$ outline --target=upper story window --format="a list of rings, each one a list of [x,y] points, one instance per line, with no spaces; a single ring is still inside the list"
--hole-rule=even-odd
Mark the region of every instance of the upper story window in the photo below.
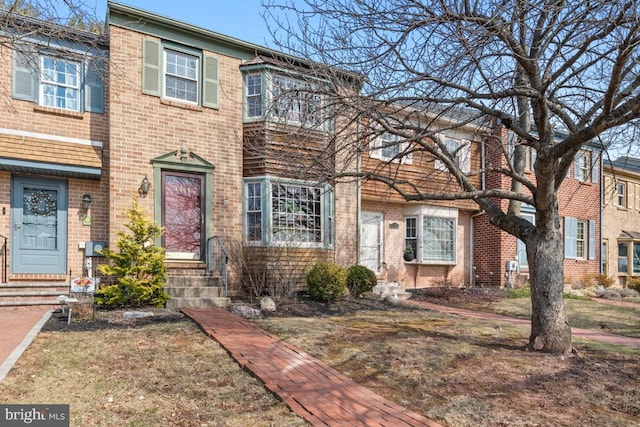
[[[83,53],[85,59],[78,53],[73,53],[74,58],[78,57],[82,59],[70,59],[61,52],[50,52],[46,54],[41,54],[25,49],[21,51],[14,51],[13,60],[13,98],[34,102],[38,105],[64,110],[78,112],[88,111],[100,113],[104,112],[104,66],[102,58],[94,57]]]
[[[564,232],[565,258],[570,259],[585,259],[594,260],[596,256],[595,222],[592,220],[582,220],[565,216],[564,221]]]
[[[247,117],[251,118],[262,117],[263,111],[262,81],[262,75],[258,73],[256,74],[250,74],[246,76],[246,91]]]
[[[164,42],[151,38],[144,38],[142,49],[143,53],[142,68],[142,93],[188,104],[212,108],[219,108],[219,59],[202,51],[173,43]]]
[[[455,164],[465,173],[470,171],[470,142],[465,140],[459,140],[439,135],[437,136],[445,146],[448,154],[452,156]],[[434,164],[435,170],[447,170],[445,163],[438,159],[436,159]]]
[[[323,185],[316,185],[294,181],[272,180],[268,178],[246,180],[244,187],[244,207],[245,241],[268,245],[287,245],[291,244],[303,247],[329,247],[333,241],[333,192],[330,187]]]
[[[164,88],[166,97],[194,103],[198,103],[198,86],[199,64],[199,58],[195,56],[189,55],[169,49],[165,49],[165,84]]]
[[[315,88],[309,83],[283,76],[275,75],[272,79],[272,106],[271,113],[275,119],[286,122],[292,122],[296,124],[316,125],[320,120],[320,113],[321,99],[320,95],[314,92]]]
[[[620,180],[617,184],[617,195],[616,202],[617,206],[622,207],[626,207],[627,205],[627,199],[626,182]]]
[[[399,142],[400,139],[398,135],[389,132],[385,132],[373,139],[370,154],[371,157],[386,161],[400,161],[403,163],[411,163],[412,161],[411,153],[404,153],[410,144],[407,142]]]
[[[592,151],[582,151],[577,154],[574,163],[574,178],[580,181],[585,182],[592,181],[590,182],[597,183],[599,174],[598,163]]]
[[[56,108],[66,109],[74,111],[79,111],[80,107],[80,63],[44,56],[41,59],[41,68],[42,72],[40,86],[40,97],[43,105]]]
[[[318,91],[316,85],[306,81],[267,71],[262,70],[258,72],[248,73],[244,75],[244,90],[245,120],[269,120],[298,126],[327,128],[322,116],[323,98]]]

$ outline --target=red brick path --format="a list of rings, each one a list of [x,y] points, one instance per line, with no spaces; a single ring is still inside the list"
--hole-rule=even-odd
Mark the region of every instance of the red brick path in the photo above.
[[[262,381],[266,387],[275,394],[297,414],[313,425],[318,426],[419,426],[439,427],[439,424],[390,401],[357,384],[334,369],[272,335],[251,322],[222,309],[181,309],[184,313],[200,325],[203,331],[220,343],[238,363]]]

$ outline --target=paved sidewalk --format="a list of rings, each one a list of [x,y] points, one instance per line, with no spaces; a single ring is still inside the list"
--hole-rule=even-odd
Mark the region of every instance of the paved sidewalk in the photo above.
[[[411,300],[404,300],[403,304],[430,310],[472,318],[497,321],[520,325],[530,327],[530,321],[528,320],[509,317],[486,312],[481,312],[445,306],[421,301]],[[599,331],[577,328],[571,328],[572,336],[585,339],[611,344],[640,348],[640,339],[611,334]]]
[[[439,424],[390,401],[357,384],[334,369],[272,335],[251,322],[222,309],[182,309],[181,311],[198,323],[205,332],[219,342],[239,364],[263,381],[264,385],[275,394],[297,414],[315,426],[420,426],[437,427]]]
[[[36,306],[30,306],[28,307],[0,307],[0,381],[2,381],[19,358],[33,340],[51,314],[50,307]]]

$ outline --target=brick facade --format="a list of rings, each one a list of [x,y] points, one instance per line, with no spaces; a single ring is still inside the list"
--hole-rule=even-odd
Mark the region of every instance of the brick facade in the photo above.
[[[598,177],[594,179],[579,180],[574,178],[574,165],[572,165],[567,176],[558,192],[558,208],[561,221],[567,217],[574,218],[581,221],[593,222],[595,235],[585,237],[595,248],[595,259],[591,259],[587,256],[579,259],[564,259],[565,282],[570,283],[586,275],[599,273],[600,245],[600,189],[601,177],[598,171]],[[526,267],[507,275],[507,261],[518,260],[518,245],[515,237],[490,224],[486,215],[478,215],[474,222],[474,274],[475,284],[479,286],[489,286],[504,287],[508,282],[512,284],[525,282],[528,278],[528,271]],[[504,155],[505,150],[495,137],[486,140],[486,160],[493,166],[506,166]],[[486,188],[510,189],[512,183],[504,174],[490,173],[486,175]],[[600,159],[598,151],[593,151],[594,171],[600,170]],[[529,165],[524,176],[535,183],[534,174]],[[508,203],[505,199],[494,201],[506,212]],[[506,132],[503,128],[501,140],[507,141]],[[519,256],[524,258],[524,252]],[[533,216],[533,209],[529,213]]]
[[[85,241],[98,240],[107,240],[109,224],[106,214],[109,210],[107,179],[108,169],[103,160],[109,141],[108,110],[106,104],[104,113],[90,112],[75,112],[41,106],[37,102],[15,99],[12,94],[14,53],[9,49],[4,49],[0,57],[0,84],[3,100],[0,104],[0,144],[5,164],[0,175],[0,211],[2,215],[0,222],[0,235],[7,236],[8,260],[5,260],[8,281],[35,281],[40,280],[67,281],[69,271],[73,276],[83,274],[84,248]],[[67,193],[66,248],[66,273],[17,273],[12,270],[12,250],[15,246],[12,230],[19,226],[20,219],[12,211],[12,180],[17,177],[34,177],[46,182],[57,182],[66,183]],[[63,172],[67,166],[87,167],[101,171],[99,179],[75,178],[72,173]],[[88,212],[83,209],[82,197],[86,194],[90,195],[92,203]],[[41,175],[40,166],[51,168],[52,174]],[[91,225],[83,224],[85,213],[92,217]],[[103,83],[107,91],[109,82],[107,77]],[[94,41],[87,46],[95,46]]]

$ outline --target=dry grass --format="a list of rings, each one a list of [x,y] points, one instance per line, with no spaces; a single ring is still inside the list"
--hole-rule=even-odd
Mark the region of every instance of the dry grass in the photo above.
[[[519,347],[527,342],[528,328],[467,319],[425,311],[399,309],[391,311],[361,311],[349,315],[326,318],[274,318],[261,321],[262,326],[329,364],[365,386],[388,398],[449,426],[461,427],[504,426],[514,427],[535,426],[625,426],[640,425],[639,359],[640,351],[578,343],[580,358],[561,358],[526,352]]]
[[[580,356],[567,358],[527,352],[521,349],[528,340],[528,328],[364,301],[358,303],[342,301],[328,306],[297,304],[296,308],[259,321],[262,326],[383,396],[450,427],[486,427],[640,426],[640,350],[574,340]],[[70,403],[73,426],[292,426],[307,425],[273,397],[256,380],[242,371],[220,346],[187,321],[164,323],[156,322],[137,327],[88,331],[42,332],[0,386],[3,403]],[[607,320],[615,332],[637,329],[638,312],[585,301],[567,300],[574,326],[586,327],[590,322]],[[525,316],[528,300],[485,299],[485,294],[456,299],[458,305],[473,304],[476,309],[500,310]]]
[[[640,338],[640,307],[629,307],[609,305],[589,300],[565,299],[565,303],[570,323],[572,327],[597,330],[630,337]],[[517,299],[505,299],[488,305],[486,310],[509,316],[529,319],[531,314],[531,301],[527,298],[519,298]]]
[[[304,421],[291,413],[287,407],[268,393],[260,382],[243,371],[216,342],[206,337],[190,321],[150,324],[137,328],[76,332],[41,332],[0,386],[0,394],[4,403],[70,403],[72,426],[295,426],[307,425]]]

